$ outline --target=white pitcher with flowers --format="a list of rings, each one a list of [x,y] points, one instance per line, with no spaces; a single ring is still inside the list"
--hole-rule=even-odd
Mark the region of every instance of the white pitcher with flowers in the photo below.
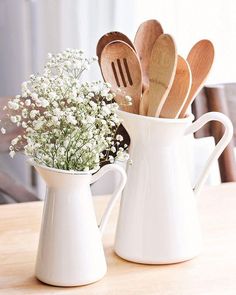
[[[115,164],[102,165],[113,161],[117,158],[126,157],[125,150],[126,146],[122,146],[122,138],[117,132],[120,120],[116,113],[117,105],[114,100],[108,84],[102,82],[80,83],[80,76],[90,65],[95,59],[85,59],[83,52],[78,50],[65,50],[64,52],[54,55],[50,54],[42,75],[31,75],[29,81],[22,83],[22,93],[9,101],[5,109],[12,123],[23,129],[23,133],[12,140],[10,148],[10,156],[14,156],[16,151],[22,148],[36,169],[46,182],[47,186],[36,266],[36,277],[46,283],[59,286],[72,286],[88,284],[96,281],[103,277],[106,272],[106,265],[101,238],[110,213],[126,182],[126,175],[123,169]],[[109,171],[117,171],[120,175],[120,182],[111,197],[99,226],[97,226],[90,189],[90,185]],[[2,126],[1,130],[3,134],[7,133],[7,126]]]

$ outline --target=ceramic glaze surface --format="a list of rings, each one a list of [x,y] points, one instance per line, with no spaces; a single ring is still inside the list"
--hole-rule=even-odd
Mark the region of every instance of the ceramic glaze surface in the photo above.
[[[126,186],[123,193],[116,235],[115,246],[116,253],[125,259],[142,263],[158,264],[173,263],[191,259],[200,252],[202,241],[195,195],[199,190],[204,182],[213,161],[218,157],[232,137],[232,124],[226,116],[218,113],[208,113],[192,124],[192,117],[181,119],[163,119],[140,116],[119,111],[119,115],[124,119],[123,123],[131,138],[130,157],[132,161],[127,170],[128,178]],[[185,146],[187,135],[192,133],[210,120],[217,120],[225,125],[226,130],[221,142],[217,145],[202,174],[196,184],[194,189],[191,187],[189,173],[187,166]]]
[[[47,191],[44,208],[36,266],[36,275],[38,279],[46,283],[59,286],[72,286],[88,284],[97,281],[105,275],[107,268],[101,238],[101,232],[104,228],[114,203],[119,196],[124,186],[126,179],[125,171],[117,165],[107,165],[94,175],[90,173],[70,173],[59,170],[36,166],[37,170],[47,183]],[[112,170],[117,171],[121,174],[121,181],[118,187],[112,196],[101,222],[100,229],[97,225],[90,188],[90,184],[97,180],[105,173]]]

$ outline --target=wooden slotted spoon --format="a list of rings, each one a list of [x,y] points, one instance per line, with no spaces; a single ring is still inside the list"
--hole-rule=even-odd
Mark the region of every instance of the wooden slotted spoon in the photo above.
[[[112,31],[114,32],[110,32],[102,36],[99,40],[97,44],[96,51],[96,55],[97,53],[99,63],[100,63],[101,55],[102,51],[106,45],[114,41],[118,41],[116,40],[122,41],[126,43],[130,46],[135,50],[135,48],[132,42],[126,35],[122,33],[117,31]]]
[[[140,59],[141,66],[143,78],[143,84],[145,90],[148,87],[149,83],[149,71],[150,59],[153,46],[158,37],[162,34],[163,34],[163,30],[160,23],[156,20],[152,19],[153,20],[148,20],[142,23],[139,27],[137,31],[135,36],[134,43],[136,50]]]
[[[168,95],[172,85],[174,78],[176,69],[177,61],[177,52],[174,40],[170,35],[166,34],[162,34],[156,41],[153,47],[150,61],[149,74],[149,90],[143,93],[148,96],[148,98],[142,97],[148,100],[148,116],[159,117],[162,108]]]
[[[192,76],[190,68],[187,61],[183,58],[180,56],[178,56],[176,71],[174,81],[172,85],[171,89],[169,93],[161,110],[160,117],[167,118],[178,118],[182,108],[188,97],[189,92],[190,92],[192,81]]]
[[[123,110],[137,114],[139,113],[139,107],[142,90],[142,81],[141,68],[139,60],[135,52],[129,45],[122,41],[115,41],[106,45],[101,54],[101,61],[100,65],[105,81],[110,83],[112,87],[112,91],[116,94],[115,100]],[[132,105],[128,106],[124,96],[130,96],[132,99]]]
[[[179,116],[181,118],[185,117],[187,111],[194,99],[202,88],[206,80],[212,66],[214,59],[214,47],[212,43],[208,40],[201,40],[195,44],[190,51],[187,58],[192,74],[192,83],[191,87],[190,92],[181,112]]]

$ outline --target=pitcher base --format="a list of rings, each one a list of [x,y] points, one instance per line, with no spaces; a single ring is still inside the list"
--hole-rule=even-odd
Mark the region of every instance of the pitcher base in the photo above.
[[[143,264],[157,265],[174,264],[184,262],[192,259],[196,257],[200,254],[201,251],[196,252],[196,253],[191,255],[167,259],[146,259],[144,258],[127,256],[119,253],[119,251],[115,250],[115,253],[120,257],[125,260],[136,263]]]
[[[103,273],[98,276],[87,280],[76,281],[72,282],[68,280],[69,281],[63,281],[63,282],[59,280],[52,280],[45,278],[43,278],[36,274],[37,275],[35,275],[38,280],[46,284],[59,287],[72,287],[88,285],[96,282],[100,280],[105,276],[106,272]]]

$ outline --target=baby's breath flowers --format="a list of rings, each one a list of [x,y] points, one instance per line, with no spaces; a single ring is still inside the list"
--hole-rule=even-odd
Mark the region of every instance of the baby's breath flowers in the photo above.
[[[120,145],[123,139],[121,135],[117,134],[117,129],[121,122],[116,113],[118,106],[113,100],[114,95],[110,90],[110,85],[101,81],[81,83],[79,79],[83,71],[87,70],[91,63],[95,61],[95,58],[89,59],[84,57],[83,52],[75,49],[69,49],[55,55],[49,54],[48,59],[42,75],[31,75],[29,81],[22,83],[21,94],[10,100],[6,109],[11,122],[24,129],[23,136],[19,135],[11,141],[10,150],[10,156],[13,157],[16,151],[23,148],[26,155],[33,159],[36,163],[59,169],[70,170],[85,171],[93,169],[98,169],[103,162],[114,162],[115,157],[126,159],[125,148]],[[0,129],[3,135],[7,132],[5,126]]]

